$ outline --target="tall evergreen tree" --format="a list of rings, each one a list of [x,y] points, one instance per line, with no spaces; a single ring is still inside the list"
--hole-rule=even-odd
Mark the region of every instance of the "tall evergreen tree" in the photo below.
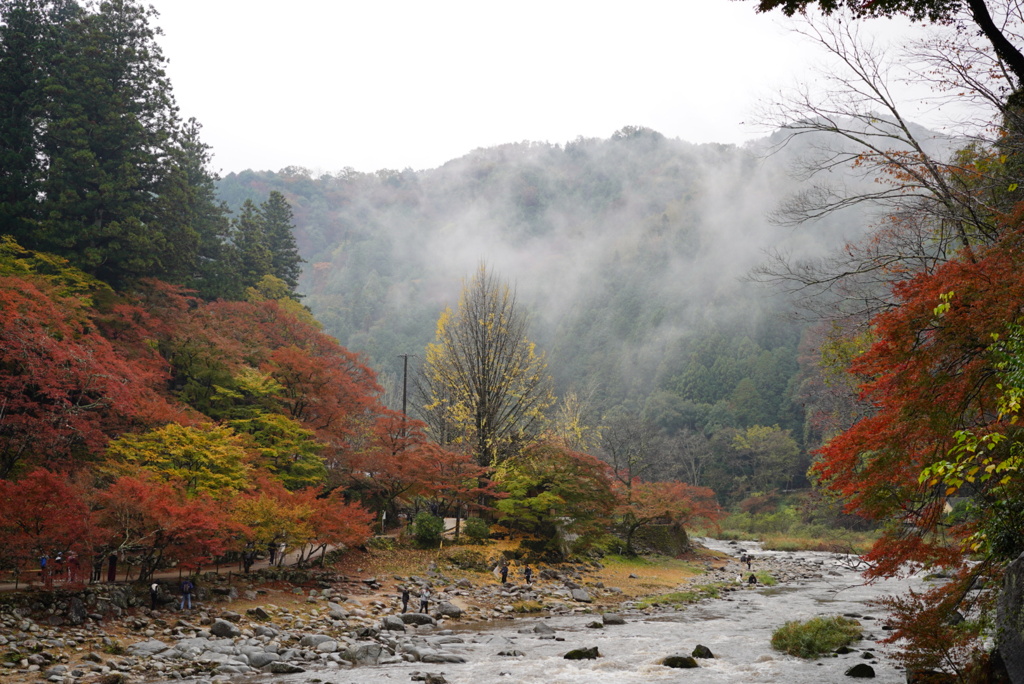
[[[267,200],[260,207],[260,213],[263,219],[266,242],[271,254],[271,274],[288,284],[293,293],[297,287],[303,260],[299,255],[293,232],[293,216],[291,208],[283,194],[277,191],[272,191]]]
[[[154,200],[170,169],[166,161],[178,113],[163,67],[164,59],[155,39],[157,31],[148,22],[155,12],[127,0],[112,0],[68,25],[68,42],[53,58],[52,71],[45,80],[46,108],[42,150],[48,164],[41,188],[43,193],[41,242],[44,247],[67,255],[74,263],[115,285],[142,275],[164,275],[171,270],[164,264],[188,258],[174,251],[187,245],[174,245],[156,224]]]
[[[272,273],[272,256],[267,241],[264,221],[259,208],[250,200],[245,200],[238,215],[232,222],[232,241],[235,254],[237,279],[236,286],[240,290],[233,295],[239,298],[246,287],[255,286],[262,277]]]
[[[194,288],[203,296],[209,298],[227,297],[232,293],[233,261],[230,257],[230,226],[226,204],[217,200],[215,184],[218,178],[210,169],[210,147],[200,139],[201,125],[192,117],[176,132],[170,158],[172,163],[171,171],[162,184],[157,202],[157,214],[162,231],[173,246],[172,253],[178,255],[179,259],[165,263],[171,279]]]
[[[164,67],[165,60],[156,42],[155,11],[132,0],[113,0],[84,7],[74,0],[0,0],[0,233],[13,235],[22,245],[63,255],[77,266],[113,284],[122,285],[142,276],[154,276],[196,288],[207,297],[226,296],[234,285],[226,208],[216,200],[215,176],[209,172],[210,149],[199,139],[200,125],[194,120],[181,123]]]
[[[73,0],[0,0],[0,234],[9,234],[24,245],[32,245],[38,212],[37,201],[44,166],[41,145],[41,118],[44,110],[45,82],[51,71],[51,60],[65,42],[62,34],[68,22],[79,19],[82,12]]]

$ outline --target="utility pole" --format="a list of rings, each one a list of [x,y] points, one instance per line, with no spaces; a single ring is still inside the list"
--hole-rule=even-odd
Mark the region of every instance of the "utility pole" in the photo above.
[[[403,359],[403,374],[402,397],[402,406],[403,422],[404,422],[407,409],[407,378],[408,362],[409,354],[403,354],[398,357]]]

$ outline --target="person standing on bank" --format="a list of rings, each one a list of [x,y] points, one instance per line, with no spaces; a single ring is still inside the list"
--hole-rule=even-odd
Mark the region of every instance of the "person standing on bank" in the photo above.
[[[151,610],[157,610],[159,594],[159,587],[158,583],[154,582],[150,585]]]
[[[410,597],[410,593],[407,586],[402,586],[401,589],[402,613],[408,613],[408,605]]]
[[[428,614],[428,606],[430,597],[430,593],[428,587],[423,587],[420,596],[420,613]]]
[[[533,572],[531,566],[527,565],[524,570],[525,580],[528,585],[532,583],[532,578]]]
[[[188,610],[192,610],[192,594],[194,587],[193,583],[188,579],[186,579],[182,582],[181,587],[182,594],[179,610],[185,610],[187,605]]]
[[[507,582],[507,578],[509,570],[509,567],[507,563],[502,563],[500,573],[501,577],[501,581],[503,584]]]

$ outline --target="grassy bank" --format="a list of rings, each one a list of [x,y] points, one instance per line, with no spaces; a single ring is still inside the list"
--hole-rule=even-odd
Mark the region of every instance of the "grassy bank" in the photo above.
[[[694,533],[725,540],[760,541],[766,550],[785,551],[820,551],[861,555],[869,551],[879,534],[873,531],[864,532],[832,527],[814,523],[802,523],[795,512],[786,507],[774,513],[754,515],[747,513],[733,513],[720,522],[720,529],[699,531]]]

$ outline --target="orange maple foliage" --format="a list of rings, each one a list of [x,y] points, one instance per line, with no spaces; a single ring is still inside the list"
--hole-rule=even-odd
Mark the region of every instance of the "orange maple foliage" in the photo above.
[[[174,565],[196,569],[211,562],[229,548],[230,542],[242,530],[230,521],[223,506],[207,497],[188,497],[182,488],[170,484],[127,476],[116,479],[107,489],[95,493],[98,521],[107,534],[106,543],[108,551],[119,555],[140,568],[140,579],[147,579],[157,570]]]
[[[0,557],[19,573],[33,567],[39,567],[39,559],[45,555],[51,561],[43,571],[53,571],[52,561],[62,554],[66,557],[74,552],[83,562],[83,566],[92,561],[94,549],[100,534],[81,490],[66,477],[43,469],[36,469],[18,481],[0,480]]]

